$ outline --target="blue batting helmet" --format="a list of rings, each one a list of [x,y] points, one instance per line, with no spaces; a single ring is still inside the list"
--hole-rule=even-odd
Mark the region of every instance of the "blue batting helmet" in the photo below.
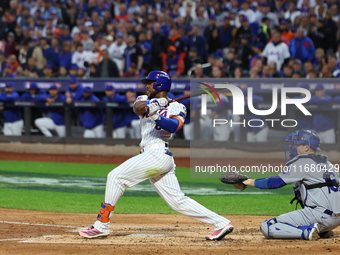
[[[153,86],[153,88],[157,91],[159,91],[170,90],[172,81],[168,74],[162,71],[153,71],[149,73],[148,76],[141,80],[142,83],[147,84],[151,82],[155,82]]]
[[[306,145],[306,144],[310,146],[312,148],[317,151],[322,151],[319,147],[320,143],[320,139],[317,134],[309,130],[305,130],[304,129],[296,131],[296,133],[291,133],[286,137],[285,141],[290,142],[290,144],[285,146],[285,154],[287,161],[295,157],[297,154],[296,146],[301,144]]]

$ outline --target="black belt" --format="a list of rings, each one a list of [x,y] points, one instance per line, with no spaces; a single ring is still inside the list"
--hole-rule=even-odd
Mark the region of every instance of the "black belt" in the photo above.
[[[169,144],[165,143],[165,147],[168,147],[168,145]]]

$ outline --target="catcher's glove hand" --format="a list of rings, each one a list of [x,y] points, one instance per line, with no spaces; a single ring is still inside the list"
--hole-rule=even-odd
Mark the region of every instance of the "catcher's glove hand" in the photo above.
[[[228,184],[230,184],[234,186],[235,188],[240,189],[245,189],[247,185],[243,184],[243,180],[244,181],[248,179],[249,179],[247,175],[241,174],[239,172],[235,171],[236,172],[229,172],[223,175],[219,178],[221,182]]]

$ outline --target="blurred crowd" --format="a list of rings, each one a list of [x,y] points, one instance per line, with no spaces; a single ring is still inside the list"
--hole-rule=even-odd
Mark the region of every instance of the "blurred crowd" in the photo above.
[[[13,78],[68,78],[73,75],[79,78],[114,77],[139,78],[154,70],[164,70],[173,78],[182,77],[202,78],[207,77],[241,77],[262,78],[291,77],[321,78],[340,77],[340,37],[339,0],[162,0],[25,0],[0,0],[0,77]]]

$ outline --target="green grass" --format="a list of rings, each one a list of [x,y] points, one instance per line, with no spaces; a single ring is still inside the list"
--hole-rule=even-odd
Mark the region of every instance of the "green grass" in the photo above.
[[[116,166],[114,165],[85,164],[38,162],[0,161],[0,207],[8,208],[56,212],[81,213],[98,213],[99,206],[104,197],[106,175]],[[210,209],[220,214],[267,215],[278,215],[295,209],[295,206],[289,204],[292,194],[291,187],[285,187],[264,195],[259,194],[245,195],[245,192],[261,192],[266,191],[250,187],[243,191],[236,190],[231,186],[222,184],[217,178],[197,179],[191,179],[189,168],[177,168],[176,173],[182,188],[189,196]],[[116,206],[115,213],[153,213],[172,214],[176,213],[162,200],[152,188],[147,180],[132,189],[127,190]],[[215,195],[215,192],[228,192],[229,194]]]

